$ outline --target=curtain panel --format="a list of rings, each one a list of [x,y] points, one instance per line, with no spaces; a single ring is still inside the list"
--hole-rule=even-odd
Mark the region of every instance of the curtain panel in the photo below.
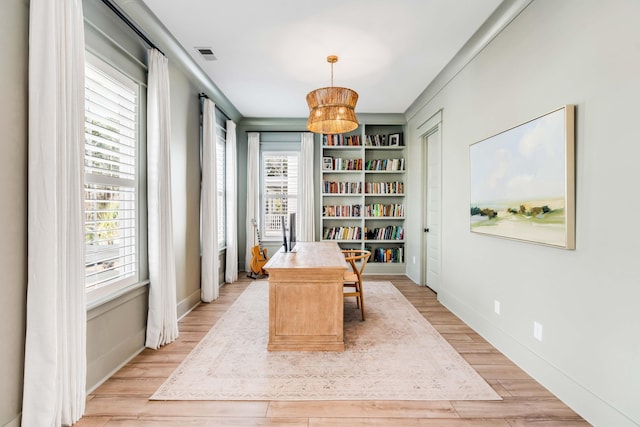
[[[231,120],[227,120],[226,125],[226,164],[225,168],[226,172],[226,234],[227,238],[226,251],[225,282],[232,283],[238,280],[238,239],[237,235],[238,231],[237,222],[237,181],[236,124]]]
[[[149,303],[147,325],[146,346],[155,349],[172,342],[178,337],[175,260],[173,236],[170,146],[171,128],[168,59],[156,49],[149,49],[148,95],[147,108],[147,151],[148,195],[148,247],[150,283],[149,288]]]
[[[260,134],[257,132],[248,132],[248,149],[247,172],[247,201],[246,222],[245,271],[250,272],[251,254],[251,250],[253,246],[255,231],[252,221],[254,218],[259,224],[260,216],[259,208],[260,170],[259,160]]]
[[[314,133],[304,132],[301,136],[300,176],[299,174],[300,184],[300,211],[298,228],[298,240],[303,241],[310,242],[315,240],[315,229],[314,214],[315,210],[314,199]]]
[[[219,258],[217,204],[216,141],[215,127],[216,123],[215,103],[205,98],[203,102],[203,135],[201,201],[202,230],[201,279],[201,301],[210,302],[218,298],[219,292]]]
[[[35,427],[71,425],[84,414],[86,387],[86,302],[84,264],[84,82],[85,56],[82,2],[78,0],[30,0],[29,64],[28,231],[28,276],[22,426]]]

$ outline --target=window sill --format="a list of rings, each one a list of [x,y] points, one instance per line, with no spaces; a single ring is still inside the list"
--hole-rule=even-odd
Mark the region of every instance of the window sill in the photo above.
[[[150,280],[144,280],[144,281],[131,284],[106,286],[106,287],[97,289],[88,293],[87,296],[87,311],[91,311],[119,298],[138,289],[148,286]]]

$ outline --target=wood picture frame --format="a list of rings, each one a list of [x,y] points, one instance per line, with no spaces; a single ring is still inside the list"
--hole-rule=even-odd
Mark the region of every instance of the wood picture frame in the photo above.
[[[390,134],[388,137],[388,146],[400,146],[401,144],[400,134],[398,133],[394,134]]]
[[[470,228],[472,232],[566,249],[575,249],[575,142],[574,105],[566,105],[541,116],[470,145]]]

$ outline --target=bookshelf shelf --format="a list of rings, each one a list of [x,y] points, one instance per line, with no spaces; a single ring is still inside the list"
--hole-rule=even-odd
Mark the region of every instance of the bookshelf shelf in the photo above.
[[[403,220],[406,218],[403,216],[365,216],[364,219],[367,220],[383,220],[381,221],[388,220]]]
[[[405,244],[404,237],[404,177],[406,169],[405,148],[403,138],[403,124],[361,124],[357,130],[345,135],[322,135],[321,162],[322,185],[320,214],[322,226],[321,240],[338,242],[342,248],[368,249],[372,252],[366,274],[404,274],[406,269],[404,248]],[[338,210],[346,216],[325,215]],[[343,239],[346,235],[360,237],[356,239]],[[361,212],[361,215],[347,215],[354,212]]]
[[[343,151],[361,151],[363,147],[364,146],[329,146],[323,145],[323,148],[328,150]]]
[[[335,220],[347,220],[351,221],[355,220],[359,221],[363,218],[361,217],[350,217],[332,216],[322,216],[323,220],[328,220],[326,221]]]
[[[405,147],[403,146],[364,146],[365,150],[374,150],[379,151],[396,150],[402,149]]]

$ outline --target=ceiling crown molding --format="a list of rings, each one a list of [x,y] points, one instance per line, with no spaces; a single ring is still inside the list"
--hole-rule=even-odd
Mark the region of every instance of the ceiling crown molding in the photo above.
[[[206,93],[219,109],[223,111],[229,118],[237,123],[242,119],[242,115],[226,96],[193,59],[149,8],[140,0],[111,0],[118,8],[148,36],[165,53],[168,58],[177,62],[199,86],[199,91]]]
[[[504,0],[450,61],[440,72],[420,95],[416,99],[404,113],[408,122],[435,96],[468,64],[505,28],[534,0]]]

